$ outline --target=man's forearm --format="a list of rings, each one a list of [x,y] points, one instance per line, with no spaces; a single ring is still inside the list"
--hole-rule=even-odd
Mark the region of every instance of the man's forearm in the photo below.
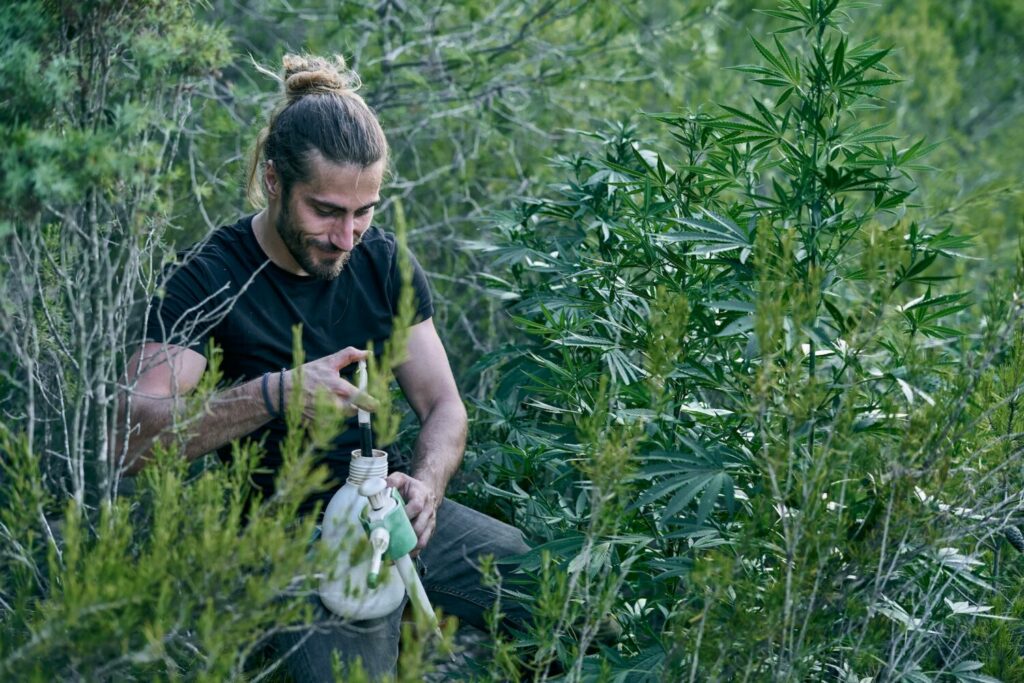
[[[442,498],[448,483],[460,465],[465,448],[467,429],[467,418],[465,409],[461,401],[449,401],[437,405],[424,417],[416,444],[412,476],[428,485],[435,492],[438,502]]]
[[[189,461],[250,433],[267,423],[270,418],[261,397],[260,378],[235,387],[215,393],[192,415],[185,415],[186,400],[180,397],[156,398],[134,395],[126,407],[131,411],[130,417],[133,428],[129,438],[125,464],[127,473],[134,474],[144,466],[156,443],[171,444],[183,434],[185,456]],[[275,396],[277,377],[272,377]]]

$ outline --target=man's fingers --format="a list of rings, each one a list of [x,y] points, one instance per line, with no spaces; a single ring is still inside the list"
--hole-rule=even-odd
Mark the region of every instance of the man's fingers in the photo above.
[[[406,501],[405,508],[407,515],[410,520],[417,520],[424,508],[423,500],[421,499],[413,498]]]
[[[379,402],[375,398],[365,391],[356,390],[356,392],[348,401],[357,408],[370,412],[376,411],[379,406]]]
[[[333,387],[333,392],[342,400],[346,407],[352,407],[372,412],[376,410],[379,406],[379,402],[367,392],[361,390],[346,380],[339,378],[338,384]]]
[[[333,367],[338,370],[360,360],[365,360],[368,354],[365,350],[361,350],[351,346],[343,349],[329,356],[328,357]]]
[[[429,513],[427,514],[422,514],[418,516],[413,524],[413,528],[418,538],[420,538],[424,533],[424,532],[433,527],[434,521],[434,515]]]
[[[406,497],[405,491],[407,487],[407,483],[411,478],[407,475],[401,472],[394,472],[386,477],[386,482],[390,487],[397,488],[404,498]]]
[[[421,531],[416,531],[417,539],[417,544],[413,552],[413,553],[417,554],[424,548],[425,548],[433,534],[436,526],[436,519],[432,517],[429,525]]]
[[[412,521],[413,530],[417,538],[417,548],[423,548],[427,543],[436,525],[436,515],[434,507],[426,503],[414,517],[411,513],[409,516]]]
[[[436,507],[433,500],[433,496],[423,483],[405,474],[396,472],[387,477],[388,485],[397,488],[405,500],[405,509],[417,539],[416,549],[411,553],[414,557],[428,542],[436,526]]]

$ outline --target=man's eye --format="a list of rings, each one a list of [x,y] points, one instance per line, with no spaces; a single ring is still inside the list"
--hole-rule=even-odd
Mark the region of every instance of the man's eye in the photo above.
[[[316,213],[321,216],[326,217],[332,216],[335,212],[331,209],[316,208]]]

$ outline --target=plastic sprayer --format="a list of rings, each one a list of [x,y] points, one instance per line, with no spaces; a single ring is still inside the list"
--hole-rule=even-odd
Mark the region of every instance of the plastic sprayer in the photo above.
[[[396,489],[387,487],[386,480],[388,463],[386,452],[373,448],[369,411],[358,410],[361,448],[353,452],[347,482],[333,497],[325,510],[322,527],[322,539],[333,550],[338,550],[336,565],[321,582],[320,595],[325,606],[337,615],[351,619],[367,619],[385,616],[398,608],[407,592],[414,609],[436,630],[437,621],[409,553],[414,549],[417,539],[404,508],[404,502]],[[357,372],[360,391],[365,391],[367,378],[365,361],[361,361]],[[367,538],[371,552],[366,552]]]

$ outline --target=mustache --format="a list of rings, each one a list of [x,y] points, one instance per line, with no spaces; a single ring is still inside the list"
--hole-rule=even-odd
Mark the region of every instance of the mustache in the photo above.
[[[304,243],[308,246],[314,246],[319,249],[326,252],[340,254],[349,253],[349,251],[336,246],[328,240],[326,241],[322,241],[311,237],[307,237]],[[356,235],[353,241],[353,249],[361,243],[362,239],[362,235]]]
[[[345,253],[347,252],[328,241],[321,241],[313,239],[308,239],[306,244],[316,247],[321,250],[330,253]]]

